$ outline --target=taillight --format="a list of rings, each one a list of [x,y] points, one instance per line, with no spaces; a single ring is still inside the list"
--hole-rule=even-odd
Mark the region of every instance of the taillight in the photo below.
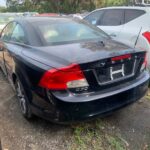
[[[118,56],[111,58],[111,61],[116,61],[124,59],[127,59],[131,58],[131,54],[128,54],[124,55]]]
[[[44,74],[41,79],[39,83],[39,86],[43,87],[47,89],[58,90],[64,90],[68,88],[75,88],[88,86],[88,84],[82,71],[80,68],[80,66],[76,64],[72,64],[70,65],[62,68],[56,69],[52,69],[44,73]]]
[[[150,43],[150,32],[146,31],[148,32],[144,32],[142,35],[146,38],[149,43]]]
[[[140,70],[141,70],[141,72],[147,68],[148,62],[147,54],[146,52],[143,63]]]

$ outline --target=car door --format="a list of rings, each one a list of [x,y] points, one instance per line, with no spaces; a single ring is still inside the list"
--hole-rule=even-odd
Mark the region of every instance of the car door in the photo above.
[[[16,23],[15,22],[15,26],[11,35],[11,37],[8,44],[7,43],[7,48],[4,53],[4,56],[5,64],[8,74],[8,78],[11,79],[15,63],[14,62],[13,58],[15,58],[14,54],[15,55],[16,55],[18,51],[18,49],[21,49],[19,45],[19,44],[23,44],[27,43],[25,41],[25,33],[21,25]]]
[[[100,20],[98,25],[97,26],[109,35],[114,39],[116,40],[120,39],[120,33],[124,26],[124,9],[106,9],[101,19]]]
[[[0,64],[1,68],[5,74],[6,76],[7,74],[6,65],[7,63],[4,57],[4,56],[7,52],[7,49],[8,43],[11,37],[11,35],[15,25],[12,21],[11,23],[8,24],[3,30],[1,34],[0,43],[0,50],[1,48],[0,55]]]

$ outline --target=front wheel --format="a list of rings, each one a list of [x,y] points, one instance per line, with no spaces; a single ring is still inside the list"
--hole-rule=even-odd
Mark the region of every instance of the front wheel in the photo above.
[[[28,98],[24,89],[21,83],[17,78],[16,80],[15,86],[17,97],[18,97],[20,109],[23,116],[27,119],[31,119],[32,117],[32,115],[29,102],[28,99]]]

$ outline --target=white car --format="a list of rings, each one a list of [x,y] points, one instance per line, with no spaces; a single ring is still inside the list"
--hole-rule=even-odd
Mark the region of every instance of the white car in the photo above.
[[[109,7],[95,10],[82,19],[86,20],[94,25],[98,26],[98,27],[104,31],[114,39],[125,44],[131,46],[129,47],[134,47],[138,48],[143,49],[149,52],[148,54],[149,60],[149,66],[150,64],[150,7],[139,7],[135,6],[125,7],[121,6],[123,7]]]

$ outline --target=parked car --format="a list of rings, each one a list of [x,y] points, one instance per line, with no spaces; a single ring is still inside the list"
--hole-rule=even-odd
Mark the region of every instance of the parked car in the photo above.
[[[2,13],[1,15],[0,13],[0,33],[1,31],[5,26],[6,24],[14,19],[14,15],[6,14]]]
[[[133,3],[134,5],[141,6],[141,5],[144,6],[148,6],[149,8],[150,4],[150,0],[134,0]]]
[[[40,14],[36,14],[35,16],[42,17],[52,17],[61,16],[59,14],[55,13],[44,13]]]
[[[3,71],[16,90],[22,114],[29,119],[35,114],[49,120],[60,123],[65,123],[84,120],[106,114],[114,111],[136,101],[145,95],[148,85],[149,75],[146,69],[146,52],[143,50],[133,49],[123,44],[114,41],[106,34],[98,28],[80,20],[68,18],[49,17],[28,17],[20,19],[16,19],[8,24],[2,31],[0,45],[0,63]]]
[[[21,14],[23,15],[22,16],[28,17],[35,16],[39,14],[38,12],[25,12]]]
[[[134,47],[138,48],[143,49],[149,52],[149,66],[150,64],[150,20],[149,22],[150,14],[150,8],[148,7],[137,7],[133,6],[135,7],[110,7],[106,8],[98,9],[92,12],[84,18],[86,20],[94,25],[98,26],[101,29],[111,36],[114,39],[118,41],[126,44],[133,48]]]
[[[71,16],[75,18],[82,19],[86,16],[88,16],[86,15],[90,13],[86,11],[82,13],[71,14]],[[70,15],[69,14],[69,16],[70,16]]]

